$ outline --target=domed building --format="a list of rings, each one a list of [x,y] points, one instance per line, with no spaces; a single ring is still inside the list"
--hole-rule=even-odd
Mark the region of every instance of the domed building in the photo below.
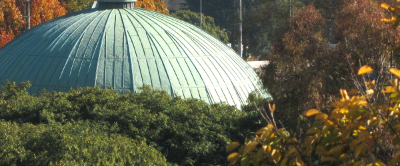
[[[99,0],[95,8],[85,10],[60,17],[38,25],[22,34],[0,49],[0,83],[10,80],[19,83],[29,80],[33,85],[28,91],[32,94],[37,94],[44,89],[51,91],[67,91],[71,88],[78,87],[90,87],[113,88],[122,93],[127,92],[136,92],[144,85],[149,85],[154,89],[163,89],[173,96],[180,96],[184,98],[198,98],[209,103],[226,102],[232,105],[240,105],[246,103],[248,94],[254,91],[264,97],[269,97],[268,93],[263,89],[259,78],[250,66],[229,47],[202,29],[164,14],[140,8],[134,8],[134,0]]]

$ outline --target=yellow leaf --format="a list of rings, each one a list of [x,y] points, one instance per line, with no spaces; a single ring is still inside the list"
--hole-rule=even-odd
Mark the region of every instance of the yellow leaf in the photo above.
[[[326,126],[336,126],[334,122],[330,120],[328,120],[323,124]]]
[[[254,150],[259,143],[255,141],[252,141],[248,143],[245,148],[243,152],[243,155],[247,154],[249,152]]]
[[[338,145],[334,147],[329,150],[328,155],[334,154],[338,152],[341,152],[343,148],[343,146],[342,145]]]
[[[367,121],[367,125],[369,125],[373,124],[378,121],[378,118],[377,117],[373,117],[368,120]]]
[[[340,154],[339,160],[346,160],[351,156],[349,154],[345,153],[341,155]]]
[[[342,99],[343,101],[348,100],[350,99],[348,95],[346,90],[344,89],[340,89],[341,95],[342,95]]]
[[[301,159],[300,157],[297,157],[295,162],[296,164],[296,166],[304,166],[305,164]]]
[[[380,6],[385,9],[388,10],[390,6],[391,5],[385,4],[387,3],[382,3]]]
[[[313,116],[319,113],[320,113],[320,111],[316,109],[311,109],[309,110],[304,113],[306,117],[307,116],[308,117]]]
[[[296,149],[293,145],[290,145],[289,149],[286,153],[286,156],[288,156],[292,154]]]
[[[368,87],[371,86],[375,86],[375,80],[371,80],[373,81],[365,81],[365,83]]]
[[[351,89],[348,93],[348,95],[355,95],[360,93],[360,91],[356,89]]]
[[[363,151],[366,146],[365,144],[361,144],[359,145],[358,145],[354,153],[355,157],[359,157],[357,156]]]
[[[366,91],[367,95],[373,95],[374,94],[374,90],[373,89],[369,89],[367,90]]]
[[[400,70],[395,68],[391,68],[390,70],[389,68],[389,71],[398,77],[400,77]]]
[[[288,143],[293,143],[297,142],[297,139],[295,138],[290,138],[288,141]]]
[[[357,100],[357,104],[360,105],[367,105],[367,101],[363,100],[359,100],[358,102]]]
[[[380,160],[376,160],[374,164],[376,165],[374,166],[386,166],[386,164],[385,164]]]
[[[389,7],[389,10],[393,12],[397,12],[397,8],[395,7]],[[392,16],[392,18],[393,18],[393,17]]]
[[[272,149],[271,146],[267,145],[263,145],[264,152],[267,156],[271,156]]]
[[[340,113],[344,115],[348,114],[349,110],[346,108],[341,108],[339,111]]]
[[[395,93],[396,91],[396,89],[391,86],[386,86],[385,90],[382,90],[382,93]]]
[[[325,122],[328,118],[328,116],[329,115],[320,113],[316,115],[318,116],[315,117],[315,120],[320,120],[321,122]]]
[[[286,166],[286,164],[288,160],[288,158],[286,157],[281,161],[280,165],[282,166]]]
[[[272,112],[273,114],[275,110],[275,104],[271,105],[269,102],[269,107]]]
[[[279,150],[275,149],[273,149],[272,152],[272,158],[276,164],[277,163],[281,160],[281,154]]]
[[[229,152],[235,149],[240,146],[240,143],[236,142],[233,142],[226,147],[226,152]]]
[[[315,134],[315,133],[319,132],[319,129],[315,127],[313,128],[312,128],[308,130],[307,130],[306,134],[309,135]]]
[[[321,156],[321,162],[330,161],[336,161],[336,159],[332,157]]]
[[[234,165],[240,157],[239,153],[235,153],[237,152],[230,154],[228,157],[228,162],[230,162],[230,165]]]
[[[361,75],[369,73],[373,71],[373,68],[367,65],[365,65],[361,67],[358,72],[358,75]]]
[[[382,22],[390,23],[391,21],[392,20],[385,18],[380,19],[381,23]]]
[[[359,128],[357,129],[362,130],[366,130],[367,128],[363,126],[359,126]]]
[[[398,78],[394,78],[396,79],[390,80],[392,86],[397,87],[398,85]]]
[[[271,131],[273,129],[271,127],[267,126],[268,127],[264,127],[260,129],[256,132],[256,135],[267,133]]]

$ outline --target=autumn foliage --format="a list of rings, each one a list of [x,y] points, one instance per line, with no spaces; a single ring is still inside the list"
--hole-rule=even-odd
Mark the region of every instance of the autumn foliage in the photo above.
[[[310,109],[304,113],[304,117],[313,117],[319,124],[306,130],[303,137],[290,132],[283,128],[278,129],[274,118],[275,106],[269,105],[269,111],[259,111],[265,121],[269,123],[267,126],[257,131],[252,139],[247,139],[242,147],[239,142],[233,142],[228,146],[226,151],[231,153],[228,158],[228,160],[232,166],[239,160],[242,166],[248,166],[251,162],[254,166],[261,165],[321,165],[326,164],[330,165],[357,166],[364,165],[395,166],[400,160],[400,150],[398,146],[400,143],[400,88],[399,79],[396,78],[390,81],[390,84],[380,91],[374,92],[375,80],[365,82],[365,90],[353,89],[348,91],[340,89],[341,99],[332,103],[331,106],[333,110],[329,113],[325,113],[315,109]],[[366,65],[359,69],[358,74],[365,78],[365,75],[374,71],[371,67]],[[381,105],[376,105],[374,97],[377,94],[381,94],[383,98],[387,98],[387,102]],[[392,68],[388,71],[400,78],[400,70]]]
[[[24,8],[24,4],[22,1],[10,0],[0,0],[0,48],[10,41],[16,36],[22,33],[25,28],[25,19],[22,14],[22,9]],[[31,0],[31,25],[32,27],[51,19],[66,14],[65,7],[61,6],[58,0]]]
[[[62,6],[58,0],[32,0],[31,3],[31,26],[35,26],[41,23],[49,20],[66,14],[66,9]]]
[[[136,7],[143,8],[151,10],[156,11],[167,14],[169,14],[169,11],[166,6],[164,0],[139,0],[135,2]]]
[[[13,39],[15,36],[20,34],[24,27],[25,22],[21,13],[17,5],[16,0],[0,0],[0,48]]]
[[[366,79],[377,79],[376,87],[382,87],[389,79],[389,75],[386,70],[399,62],[398,58],[391,58],[398,56],[398,52],[393,52],[391,48],[399,42],[395,40],[399,37],[399,29],[391,29],[379,20],[389,14],[383,10],[376,1],[370,0],[343,0],[342,5],[336,12],[332,13],[331,22],[335,24],[330,26],[328,18],[324,16],[320,9],[312,6],[306,6],[294,11],[294,16],[291,23],[291,29],[284,37],[281,41],[276,42],[272,48],[272,52],[268,56],[271,65],[265,67],[265,75],[263,76],[264,84],[268,88],[276,103],[279,110],[284,110],[275,115],[286,125],[290,128],[306,124],[304,119],[292,116],[302,112],[310,107],[317,108],[323,111],[328,111],[331,109],[326,106],[337,100],[338,93],[337,88],[350,89],[355,87],[354,81],[357,79],[353,74],[362,64],[370,64],[376,71],[368,75]]]

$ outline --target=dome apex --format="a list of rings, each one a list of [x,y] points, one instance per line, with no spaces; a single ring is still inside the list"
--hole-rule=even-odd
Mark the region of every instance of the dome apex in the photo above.
[[[99,2],[105,2],[120,3],[128,3],[138,1],[136,0],[96,0]]]
[[[135,1],[137,0],[97,0],[98,4],[97,8],[102,9],[121,9],[123,8],[130,9],[135,7]]]

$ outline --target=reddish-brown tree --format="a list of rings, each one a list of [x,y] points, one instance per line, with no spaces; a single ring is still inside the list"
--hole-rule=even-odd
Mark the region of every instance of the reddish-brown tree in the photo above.
[[[66,9],[62,6],[58,0],[32,0],[31,3],[31,26],[35,26],[41,23],[49,20],[66,14]]]
[[[169,14],[169,11],[166,6],[164,0],[140,0],[136,1],[136,7],[138,7],[152,10],[167,14]]]
[[[314,6],[306,6],[294,12],[295,17],[292,20],[291,29],[282,40],[278,42],[273,46],[272,51],[268,56],[270,63],[267,67],[263,79],[266,86],[274,99],[279,109],[284,110],[276,114],[277,118],[289,127],[287,128],[298,126],[300,122],[292,120],[297,118],[292,116],[303,112],[304,108],[311,107],[319,108],[329,100],[329,95],[324,95],[327,93],[324,89],[323,80],[326,75],[333,57],[329,56],[333,50],[328,44],[328,40],[323,37],[323,33],[325,22],[324,18]]]
[[[22,33],[25,27],[25,21],[23,16],[21,10],[24,4],[20,1],[12,0],[0,0],[0,48],[10,41],[16,36]],[[35,26],[45,21],[52,19],[52,18],[61,16],[66,14],[65,8],[56,0],[31,0],[31,26]]]
[[[7,43],[16,35],[20,34],[24,27],[24,23],[25,23],[22,15],[19,9],[16,4],[16,0],[0,0],[0,48],[2,47]]]
[[[265,74],[264,81],[281,111],[277,116],[282,116],[279,120],[294,123],[290,116],[296,113],[300,113],[309,108],[317,108],[323,111],[329,111],[329,103],[335,100],[334,96],[338,96],[337,89],[342,88],[350,89],[354,87],[357,81],[352,71],[356,71],[362,64],[368,64],[375,68],[375,72],[368,75],[366,79],[376,80],[376,88],[383,86],[388,78],[388,74],[384,72],[390,66],[391,62],[392,53],[391,47],[395,45],[399,33],[395,30],[391,31],[388,26],[381,23],[380,19],[385,17],[385,13],[379,6],[379,4],[372,0],[344,0],[342,7],[335,15],[335,26],[329,27],[334,29],[334,35],[338,45],[330,45],[329,41],[324,32],[326,26],[324,17],[313,6],[308,6],[294,13],[295,17],[292,20],[291,31],[286,34],[282,41],[276,43],[269,57],[271,65],[267,67]],[[294,128],[301,123],[296,122],[298,124],[290,124]],[[395,64],[395,58],[393,58],[393,64]]]

